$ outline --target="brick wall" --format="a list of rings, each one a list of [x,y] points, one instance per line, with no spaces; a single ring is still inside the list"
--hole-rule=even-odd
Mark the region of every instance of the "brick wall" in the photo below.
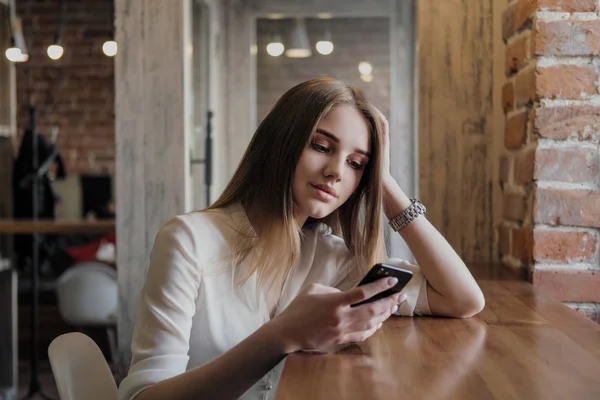
[[[503,16],[503,33],[506,44],[506,82],[502,90],[503,106],[506,114],[505,151],[500,163],[500,182],[503,192],[503,221],[499,229],[499,250],[503,263],[511,268],[525,272],[534,285],[552,294],[571,307],[600,323],[600,200],[599,181],[600,105],[599,83],[600,77],[600,20],[598,14],[598,0],[512,0]]]
[[[38,130],[44,134],[50,134],[52,125],[59,128],[59,143],[69,174],[94,173],[114,173],[114,59],[104,55],[101,48],[104,41],[113,39],[114,1],[110,0],[67,1],[66,12],[62,41],[65,52],[61,60],[55,61],[48,58],[46,50],[54,39],[59,14],[60,0],[17,0],[17,13],[22,17],[24,33],[29,47],[30,60],[17,66],[18,131],[20,136],[29,122],[27,104],[31,101],[39,110]]]
[[[282,94],[293,86],[303,81],[320,76],[333,76],[360,88],[367,96],[384,114],[389,115],[390,55],[389,18],[336,18],[329,20],[307,18],[306,25],[313,52],[312,57],[305,59],[291,59],[283,55],[274,58],[266,53],[266,45],[270,42],[272,35],[279,32],[285,45],[293,26],[292,19],[276,20],[258,19],[257,26],[257,121],[260,122],[268,113]],[[314,47],[317,41],[321,40],[326,24],[330,27],[334,50],[332,54],[325,56],[318,53]],[[373,80],[368,83],[361,81],[358,64],[362,61],[367,61],[373,65]]]

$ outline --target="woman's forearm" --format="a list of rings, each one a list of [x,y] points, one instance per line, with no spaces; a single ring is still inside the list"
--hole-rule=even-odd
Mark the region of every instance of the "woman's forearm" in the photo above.
[[[250,336],[228,351],[208,363],[193,369],[182,374],[155,384],[137,395],[136,400],[155,400],[176,399],[180,400],[204,398],[209,399],[237,399],[254,384],[279,363],[286,356],[286,346],[272,323],[267,323]]]
[[[414,256],[420,268],[434,292],[429,298],[431,311],[435,314],[465,317],[478,313],[484,307],[484,299],[480,289],[470,272],[462,260],[446,240],[426,218],[417,218],[400,232]],[[385,211],[388,218],[392,218],[400,213],[410,206],[410,200],[394,180],[384,180]]]

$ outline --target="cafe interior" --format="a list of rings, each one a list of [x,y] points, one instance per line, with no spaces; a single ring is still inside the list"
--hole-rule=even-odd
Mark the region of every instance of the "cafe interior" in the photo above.
[[[128,373],[137,310],[155,237],[161,226],[173,216],[204,209],[217,199],[231,178],[256,128],[286,90],[313,77],[332,76],[360,89],[390,122],[391,174],[409,197],[417,197],[427,208],[426,216],[464,261],[485,295],[485,308],[472,318],[392,317],[370,339],[328,354],[288,354],[281,380],[264,387],[264,399],[600,399],[600,5],[598,1],[510,0],[452,1],[418,0],[0,0],[0,327],[0,399],[117,399],[117,387]],[[391,232],[385,223],[387,253],[414,263],[413,255],[401,236]]]

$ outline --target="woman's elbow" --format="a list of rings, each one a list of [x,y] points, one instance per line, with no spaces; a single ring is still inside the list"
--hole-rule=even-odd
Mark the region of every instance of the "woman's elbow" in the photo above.
[[[455,318],[470,318],[480,313],[484,309],[485,305],[485,298],[482,292],[480,290],[474,294],[464,299],[457,306],[455,310]]]

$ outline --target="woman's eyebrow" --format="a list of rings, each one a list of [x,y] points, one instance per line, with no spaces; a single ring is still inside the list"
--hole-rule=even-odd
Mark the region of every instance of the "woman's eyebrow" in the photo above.
[[[316,132],[328,137],[336,143],[340,142],[339,138],[332,133],[325,130],[321,128],[316,128]],[[370,153],[364,150],[358,149],[354,149],[354,151],[367,157],[370,157]]]

